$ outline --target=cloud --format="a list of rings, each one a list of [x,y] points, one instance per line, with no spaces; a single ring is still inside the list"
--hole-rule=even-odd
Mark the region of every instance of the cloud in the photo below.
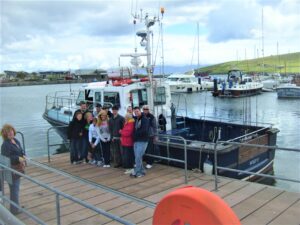
[[[88,68],[106,68],[118,66],[119,54],[133,52],[136,43],[139,52],[144,52],[144,48],[138,46],[140,39],[134,37],[135,30],[144,29],[140,23],[134,27],[132,14],[140,13],[142,7],[144,16],[146,12],[162,19],[159,10],[160,5],[165,7],[165,14],[163,19],[164,35],[164,54],[165,64],[174,65],[188,65],[197,58],[195,53],[196,27],[196,21],[200,26],[200,63],[204,64],[235,60],[238,55],[242,56],[246,50],[248,57],[254,57],[257,49],[261,49],[261,11],[264,7],[264,19],[265,55],[276,54],[276,43],[279,43],[280,53],[300,51],[299,41],[300,37],[300,4],[298,0],[248,0],[244,1],[232,0],[156,0],[145,0],[141,1],[133,0],[105,0],[91,1],[69,0],[59,1],[41,0],[37,1],[21,0],[12,0],[8,1],[1,1],[2,8],[1,13],[1,70],[24,70],[28,71]],[[159,26],[155,25],[154,29],[154,46],[153,51],[158,53],[156,60],[157,65],[161,59],[161,47]],[[121,63],[129,65],[130,58],[123,58]]]

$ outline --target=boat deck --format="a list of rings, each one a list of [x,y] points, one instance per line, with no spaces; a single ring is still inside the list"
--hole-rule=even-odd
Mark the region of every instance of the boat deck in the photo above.
[[[31,164],[27,167],[26,174],[37,180],[68,194],[78,198],[106,211],[137,224],[151,224],[155,206],[165,194],[177,188],[185,186],[184,181],[184,170],[164,165],[156,164],[148,171],[146,176],[141,178],[131,178],[124,173],[124,169],[96,167],[88,164],[73,165],[69,164],[69,154],[59,154],[52,157],[50,164],[45,157],[37,160],[55,169],[53,171]],[[225,200],[234,211],[243,224],[299,224],[300,200],[300,193],[293,193],[269,186],[226,178],[219,178],[219,190],[215,193]],[[20,194],[20,202],[25,208],[48,224],[57,224],[56,220],[55,197],[53,193],[22,178]],[[117,222],[98,214],[75,203],[61,197],[60,203],[61,209],[61,224],[118,224]],[[188,185],[193,185],[214,192],[214,178],[195,171],[189,171]],[[24,214],[19,214],[18,218],[27,224],[37,224]],[[113,190],[113,192],[103,188],[103,186]],[[67,177],[64,173],[68,173],[72,177]],[[6,196],[8,191],[6,186]]]

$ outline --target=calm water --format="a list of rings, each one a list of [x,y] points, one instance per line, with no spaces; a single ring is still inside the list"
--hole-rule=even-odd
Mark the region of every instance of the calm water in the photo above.
[[[297,148],[300,149],[300,100],[277,99],[277,93],[264,93],[260,95],[247,98],[235,99],[227,99],[215,98],[208,92],[203,92],[184,95],[187,102],[187,115],[197,118],[205,116],[206,117],[222,118],[232,120],[238,120],[242,122],[252,121],[257,122],[271,123],[281,131],[278,134],[277,145],[283,147]],[[71,87],[67,84],[61,84],[59,85],[29,86],[0,88],[0,123],[1,127],[5,123],[10,123],[14,125],[16,129],[24,134],[26,150],[29,157],[34,157],[47,155],[47,130],[51,127],[42,117],[45,105],[45,97],[47,93],[55,91],[69,91]],[[275,175],[288,176],[289,178],[300,179],[300,153],[286,152],[277,150],[274,165]],[[277,181],[275,185],[288,190],[300,192],[300,185],[294,183],[282,181]],[[51,143],[57,143],[62,140],[52,130],[50,137]],[[184,104],[184,98],[180,96],[179,103],[180,107],[179,114],[185,115]],[[78,89],[82,84],[72,84],[71,89]],[[178,102],[178,96],[173,96],[175,106]],[[55,153],[55,146],[50,150]]]

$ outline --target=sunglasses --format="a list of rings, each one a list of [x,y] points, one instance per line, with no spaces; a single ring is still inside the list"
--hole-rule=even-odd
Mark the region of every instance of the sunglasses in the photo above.
[[[146,109],[142,109],[145,110],[150,110],[148,108],[144,108]]]

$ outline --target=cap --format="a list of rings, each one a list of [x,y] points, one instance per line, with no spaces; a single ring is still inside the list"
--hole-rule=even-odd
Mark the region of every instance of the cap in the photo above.
[[[119,107],[115,105],[112,107],[112,110],[119,110]]]

